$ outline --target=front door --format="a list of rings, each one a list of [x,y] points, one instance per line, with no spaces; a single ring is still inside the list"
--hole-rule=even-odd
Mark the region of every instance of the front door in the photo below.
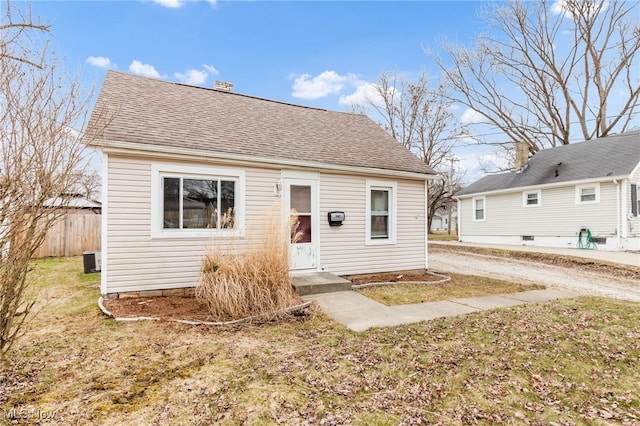
[[[290,244],[290,269],[296,271],[305,270],[315,270],[318,266],[319,231],[318,233],[318,203],[317,199],[318,183],[317,179],[284,178],[284,201],[285,215],[290,218],[292,225]]]

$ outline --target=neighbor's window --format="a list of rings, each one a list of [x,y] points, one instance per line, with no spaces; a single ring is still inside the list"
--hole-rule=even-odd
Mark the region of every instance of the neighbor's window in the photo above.
[[[395,200],[396,184],[393,182],[367,181],[367,217],[366,240],[368,244],[390,244],[395,242]]]
[[[599,203],[599,191],[600,187],[599,184],[593,184],[591,185],[584,185],[576,187],[576,203]]]
[[[523,203],[524,207],[528,207],[539,206],[541,203],[541,191],[534,191],[532,192],[524,192],[523,195]]]
[[[236,181],[232,180],[177,177],[166,177],[162,177],[163,185],[163,229],[203,229],[234,228]]]
[[[484,221],[485,219],[485,197],[480,197],[482,198],[475,198],[472,200],[473,204],[473,217],[474,221]]]
[[[186,166],[174,164],[153,164],[152,169],[153,178],[152,189],[152,237],[212,237],[214,230],[221,231],[221,235],[242,234],[244,226],[244,171],[239,169],[216,168],[197,166]]]

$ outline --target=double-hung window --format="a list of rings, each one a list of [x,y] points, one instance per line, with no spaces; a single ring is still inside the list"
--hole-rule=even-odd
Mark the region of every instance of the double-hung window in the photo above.
[[[152,218],[153,236],[157,237],[166,236],[195,237],[210,236],[215,231],[222,235],[236,233],[241,230],[244,216],[243,208],[244,174],[243,170],[163,165],[154,165],[153,170],[153,210]]]
[[[594,184],[576,186],[576,204],[580,204],[599,203],[600,191],[600,186],[598,182]]]
[[[473,221],[485,221],[486,217],[485,210],[485,205],[486,201],[485,197],[472,198],[473,210]]]
[[[541,205],[541,191],[531,191],[529,192],[523,192],[523,206],[526,207],[536,207]]]
[[[381,244],[394,244],[396,236],[396,196],[397,186],[395,182],[376,181],[366,180],[366,244],[372,245]]]

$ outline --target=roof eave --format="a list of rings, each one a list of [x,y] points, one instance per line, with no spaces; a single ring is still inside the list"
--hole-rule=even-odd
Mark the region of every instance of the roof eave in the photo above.
[[[293,168],[314,169],[352,174],[366,174],[422,180],[429,180],[438,178],[438,173],[424,173],[396,170],[365,167],[352,166],[306,161],[260,157],[249,155],[200,150],[196,149],[163,146],[101,139],[92,142],[87,145],[101,150],[106,153],[118,153],[127,155],[148,156],[170,159],[203,160],[201,159],[215,160],[219,162],[248,165],[254,165],[258,164],[265,167],[278,168],[285,166]]]
[[[500,194],[511,193],[550,188],[555,188],[559,187],[593,183],[613,181],[626,179],[630,177],[629,173],[624,175],[610,176],[561,182],[546,184],[531,185],[527,186],[507,188],[497,190],[483,191],[454,196],[455,199],[461,199],[482,196]]]

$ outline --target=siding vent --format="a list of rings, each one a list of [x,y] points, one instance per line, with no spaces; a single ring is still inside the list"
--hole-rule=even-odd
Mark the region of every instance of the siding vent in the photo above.
[[[536,237],[528,235],[524,236],[524,235],[521,237],[522,241],[534,241]]]
[[[606,245],[607,238],[605,237],[592,237],[592,241],[597,244]]]

